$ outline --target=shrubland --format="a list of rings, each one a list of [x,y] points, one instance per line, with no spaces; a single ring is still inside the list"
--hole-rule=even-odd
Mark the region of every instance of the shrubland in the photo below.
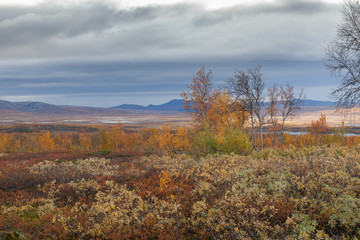
[[[306,147],[300,150],[293,147],[282,149],[269,148],[243,156],[236,154],[213,154],[199,158],[188,155],[128,157],[114,155],[110,158],[92,157],[72,159],[66,158],[54,160],[34,159],[14,162],[11,154],[1,155],[0,183],[1,209],[0,220],[1,238],[6,239],[347,239],[360,237],[360,148],[336,145]],[[14,183],[24,182],[21,186]]]
[[[167,124],[159,129],[145,129],[135,132],[129,132],[121,125],[116,125],[91,132],[50,133],[45,131],[34,133],[2,133],[0,140],[0,203],[0,239],[352,239],[360,238],[360,137],[346,137],[343,128],[336,129],[335,134],[329,134],[325,115],[309,126],[307,134],[295,136],[284,133],[281,143],[276,132],[265,133],[263,137],[263,149],[255,151],[250,134],[245,126],[237,127],[226,122],[215,127],[206,124],[202,127],[187,128],[183,127],[173,128]]]

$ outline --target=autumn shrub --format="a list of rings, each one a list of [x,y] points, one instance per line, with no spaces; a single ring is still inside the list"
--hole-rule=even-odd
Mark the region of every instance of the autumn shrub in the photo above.
[[[172,127],[168,123],[159,128],[153,128],[143,129],[136,131],[129,131],[120,124],[112,126],[104,126],[91,132],[51,132],[46,131],[34,132],[22,132],[0,133],[0,153],[51,153],[55,152],[70,153],[88,153],[94,156],[101,154],[114,153],[119,154],[124,153],[152,155],[153,154],[173,156],[180,153],[190,153],[195,156],[199,157],[215,153],[227,153],[248,154],[251,150],[248,138],[250,137],[245,128],[241,128],[242,124],[238,123],[234,120],[221,118],[224,124],[216,124],[190,128],[182,127]],[[360,136],[346,136],[344,126],[330,130],[326,124],[326,118],[324,114],[320,119],[309,126],[306,133],[299,135],[293,135],[286,133],[282,133],[282,141],[279,142],[280,136],[279,134],[264,133],[264,147],[269,148],[284,149],[293,146],[299,149],[306,147],[334,144],[351,147],[356,146],[360,144]],[[260,145],[259,133],[256,133],[256,146]]]
[[[222,153],[227,153],[246,154],[250,152],[252,148],[252,146],[247,135],[243,131],[243,130],[231,127],[221,129],[221,131],[206,127],[205,129],[196,133],[191,142],[192,143],[191,152],[193,154],[196,156],[206,156],[207,154]]]
[[[220,135],[218,138],[219,138],[220,146],[220,152],[226,153],[245,154],[249,153],[252,148],[252,146],[250,142],[248,137],[242,130],[234,128],[227,128],[226,130],[225,128],[225,133]]]
[[[209,127],[208,127],[203,130],[196,133],[196,135],[192,137],[191,142],[191,153],[198,157],[201,156],[205,156],[208,154],[216,153],[219,149],[220,147],[216,138],[214,131]]]
[[[246,155],[216,153],[201,157],[184,154],[177,154],[171,157],[154,155],[148,157],[124,158],[111,155],[112,159],[99,158],[75,159],[63,159],[31,162],[21,161],[9,168],[0,161],[0,183],[13,182],[0,190],[1,205],[0,210],[0,236],[12,236],[30,239],[356,239],[360,238],[360,148],[330,144],[329,146],[279,149],[265,149],[259,152]],[[7,170],[19,175],[32,183],[23,188],[16,188],[11,174],[6,174]]]

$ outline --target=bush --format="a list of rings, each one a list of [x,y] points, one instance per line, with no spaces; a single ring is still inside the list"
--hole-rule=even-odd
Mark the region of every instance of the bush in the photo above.
[[[249,140],[245,133],[241,130],[233,128],[227,128],[225,132],[224,141],[220,143],[220,151],[225,153],[246,154],[251,150],[252,146],[252,145]]]
[[[219,150],[220,147],[215,137],[215,135],[213,131],[209,128],[205,128],[204,130],[199,132],[193,137],[192,142],[191,153],[197,157],[204,156],[215,153]]]
[[[197,159],[186,155],[144,157],[123,161],[122,157],[111,155],[112,159],[99,158],[79,159],[74,162],[55,160],[30,163],[26,160],[18,161],[15,165],[12,158],[5,166],[4,161],[0,161],[0,183],[7,187],[0,188],[0,239],[102,239],[360,239],[360,199],[359,195],[360,177],[360,149],[332,145],[328,147],[313,147],[300,150],[295,148],[273,151],[266,149],[254,155],[242,156],[234,154],[216,154]],[[212,132],[203,132],[211,141],[210,148],[215,141],[216,151],[222,151],[222,144],[242,136],[233,131],[222,135],[216,135]],[[19,177],[28,186],[20,188],[14,188]],[[234,144],[234,149],[241,149],[241,145]],[[209,142],[205,142],[202,146],[206,147]]]
[[[226,128],[221,131],[217,132],[210,128],[206,128],[202,131],[198,132],[192,140],[192,153],[196,156],[205,156],[209,154],[220,153],[226,153],[245,154],[249,153],[252,147],[251,143],[246,135],[242,130],[234,128]]]

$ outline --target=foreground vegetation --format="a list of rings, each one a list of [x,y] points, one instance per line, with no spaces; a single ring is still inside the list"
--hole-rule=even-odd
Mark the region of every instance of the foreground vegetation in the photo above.
[[[73,156],[57,154],[33,155],[33,158],[20,157],[13,154],[3,154],[0,158],[0,197],[1,203],[0,226],[2,239],[260,239],[344,239],[360,237],[360,148],[356,147],[352,148],[331,145],[327,147],[313,147],[296,150],[290,147],[284,150],[267,149],[245,156],[230,154],[221,155],[217,154],[198,159],[182,154],[171,158],[165,156],[133,157],[121,155],[109,155],[108,159],[99,157]]]

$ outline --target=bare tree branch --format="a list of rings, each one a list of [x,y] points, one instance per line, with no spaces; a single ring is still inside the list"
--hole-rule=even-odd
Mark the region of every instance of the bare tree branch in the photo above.
[[[252,132],[252,136],[254,147],[257,148],[256,143],[255,126],[258,125],[260,130],[260,147],[263,148],[263,126],[265,123],[264,119],[267,113],[264,107],[265,98],[264,91],[265,86],[264,82],[262,78],[261,67],[257,65],[257,67],[247,69],[247,72],[238,70],[233,73],[233,77],[226,80],[230,93],[234,96],[236,101],[246,108],[248,113],[249,113]]]
[[[337,38],[326,48],[327,61],[326,65],[327,67],[333,75],[341,79],[340,85],[337,89],[333,90],[331,94],[337,101],[337,109],[351,109],[360,106],[360,30],[360,0],[347,0],[342,11],[343,15],[343,20],[338,29]]]

